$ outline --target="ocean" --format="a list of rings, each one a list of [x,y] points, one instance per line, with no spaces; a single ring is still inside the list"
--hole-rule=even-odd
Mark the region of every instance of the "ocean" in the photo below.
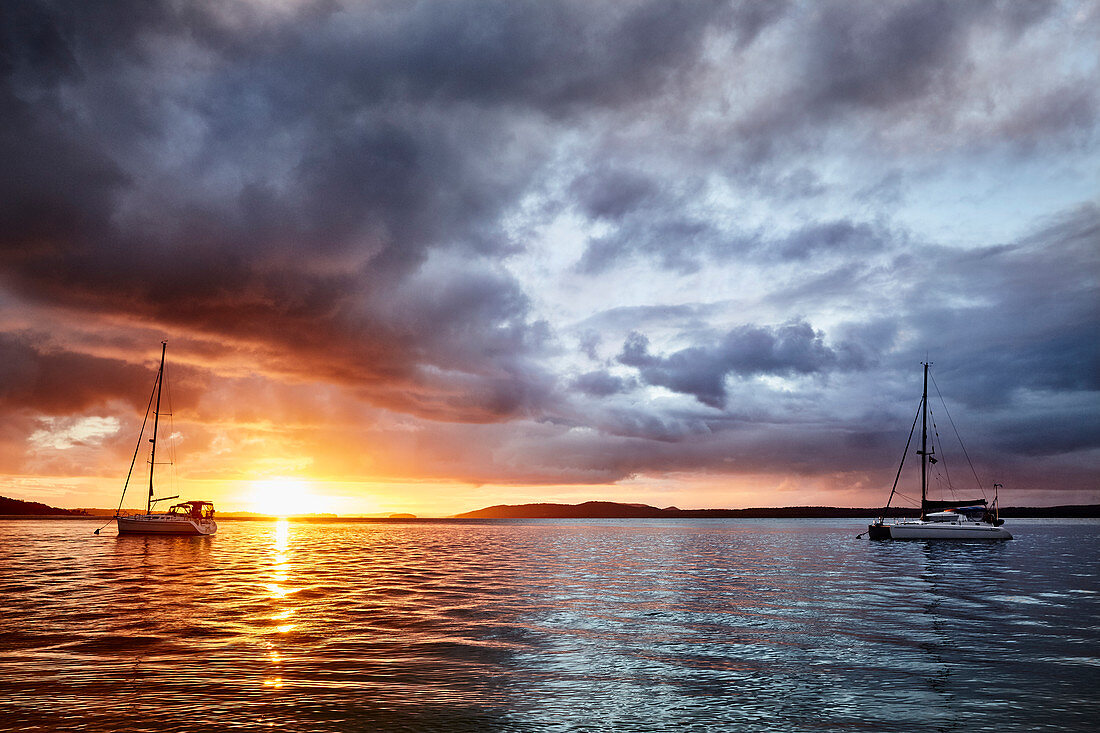
[[[0,554],[0,730],[116,731],[1094,731],[1100,718],[1100,523],[1096,520],[1011,520],[1015,540],[995,543],[875,542],[855,538],[867,525],[857,520],[517,520],[326,523],[221,521],[217,536],[205,538],[118,537],[94,521],[3,521]]]

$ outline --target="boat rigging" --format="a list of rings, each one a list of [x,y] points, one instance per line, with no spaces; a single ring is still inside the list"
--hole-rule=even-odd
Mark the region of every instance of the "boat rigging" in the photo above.
[[[118,508],[113,519],[117,525],[119,535],[213,535],[217,530],[213,503],[208,501],[188,501],[173,505],[165,512],[153,512],[153,506],[157,503],[179,498],[178,494],[154,499],[154,477],[157,464],[156,454],[165,370],[166,348],[167,342],[163,340],[160,364],[154,383],[153,389],[138,438],[138,442],[123,489]],[[123,513],[121,509],[142,442],[150,411],[154,415],[152,433],[150,438],[149,479],[145,513]],[[100,534],[98,528],[93,534]]]
[[[1012,534],[1003,528],[1004,521],[999,518],[998,491],[1003,486],[999,483],[993,484],[995,494],[993,504],[988,506],[985,498],[958,500],[932,500],[928,498],[928,469],[939,462],[935,455],[935,446],[929,444],[929,422],[928,387],[930,363],[925,362],[923,393],[887,503],[880,517],[870,524],[866,534],[872,539],[1012,539]],[[921,458],[921,494],[919,519],[886,523],[886,516],[897,492],[897,488],[918,420],[921,424],[921,445],[917,453]]]

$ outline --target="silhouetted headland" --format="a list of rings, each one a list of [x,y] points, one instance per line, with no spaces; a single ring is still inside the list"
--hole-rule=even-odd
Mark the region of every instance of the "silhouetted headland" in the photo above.
[[[70,510],[53,507],[42,503],[15,499],[0,496],[0,515],[27,516],[86,516],[85,512],[81,510]]]
[[[454,515],[457,518],[484,519],[651,518],[860,518],[881,515],[882,507],[853,508],[818,506],[773,507],[737,509],[680,509],[676,507],[659,508],[643,504],[634,504],[600,501],[591,501],[578,504],[537,503],[518,505],[497,505]],[[1073,505],[1049,507],[1008,507],[1001,510],[1002,517],[1100,517],[1100,505]],[[919,509],[890,507],[887,517],[919,517]]]

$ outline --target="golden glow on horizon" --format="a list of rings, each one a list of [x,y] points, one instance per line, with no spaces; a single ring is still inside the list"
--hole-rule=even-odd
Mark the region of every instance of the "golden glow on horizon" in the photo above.
[[[320,499],[312,494],[306,481],[299,479],[283,477],[253,481],[251,485],[251,503],[255,512],[283,517],[301,514],[317,513],[321,511],[319,507]]]
[[[264,478],[248,479],[181,478],[180,493],[186,498],[213,500],[219,513],[254,512],[285,517],[298,513],[332,513],[343,517],[376,516],[405,512],[424,518],[449,516],[498,504],[553,503],[576,504],[588,501],[612,501],[687,509],[807,506],[872,507],[883,500],[882,485],[885,480],[887,494],[894,471],[887,477],[860,472],[813,477],[776,474],[756,474],[733,477],[676,475],[657,481],[641,477],[610,484],[556,485],[472,484],[430,480],[345,480],[296,476],[290,473],[266,474],[248,464],[239,473]],[[118,502],[121,481],[116,477],[26,476],[0,473],[0,495],[70,509],[95,507],[112,511]],[[1011,492],[1019,504],[1051,504],[1051,494],[1038,490]],[[1057,494],[1068,498],[1065,503],[1095,504],[1095,492],[1069,491]],[[144,496],[131,485],[123,508],[144,508]]]

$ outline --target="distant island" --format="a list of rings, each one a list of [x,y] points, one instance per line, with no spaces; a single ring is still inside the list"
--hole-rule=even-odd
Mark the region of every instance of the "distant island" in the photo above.
[[[601,501],[589,501],[578,504],[539,503],[516,505],[497,505],[454,515],[457,519],[546,519],[573,518],[853,518],[877,516],[882,508],[848,508],[809,506],[737,509],[681,509],[674,507],[659,508],[644,504]],[[920,512],[891,508],[890,516],[914,516]]]
[[[0,515],[25,516],[85,516],[86,512],[79,510],[70,510],[53,507],[42,503],[15,499],[0,496]]]
[[[852,508],[816,506],[776,507],[737,509],[680,509],[676,507],[659,508],[642,504],[595,501],[578,504],[539,503],[516,505],[497,505],[454,515],[462,519],[510,519],[693,518],[862,518],[880,516],[882,507]],[[1032,517],[1087,518],[1100,517],[1100,505],[1072,505],[1049,507],[1005,507],[1000,513],[1002,517],[1013,518]],[[887,517],[915,517],[919,515],[919,509],[891,507]]]

